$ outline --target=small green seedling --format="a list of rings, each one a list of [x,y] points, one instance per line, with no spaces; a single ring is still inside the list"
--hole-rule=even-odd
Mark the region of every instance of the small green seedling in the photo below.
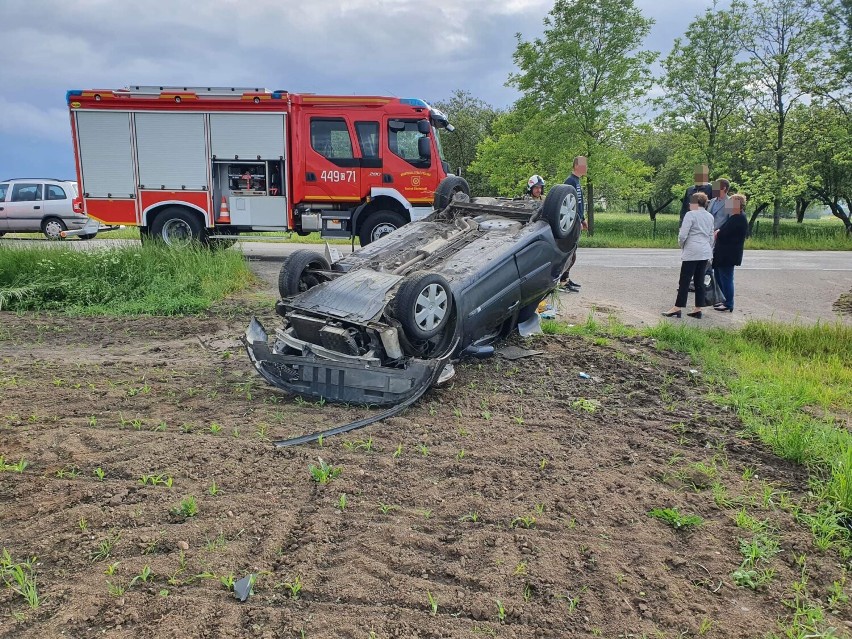
[[[313,480],[322,485],[328,484],[332,480],[340,476],[342,469],[339,467],[334,467],[325,462],[322,458],[318,458],[319,463],[318,467],[313,464],[309,465],[309,471]]]
[[[436,616],[438,609],[438,604],[437,600],[430,591],[427,591],[427,595],[430,611],[431,616]]]
[[[536,520],[533,515],[527,515],[523,516],[515,517],[511,522],[511,528],[521,527],[529,529],[535,526]]]
[[[171,511],[176,515],[182,516],[186,518],[192,517],[198,515],[198,505],[195,497],[191,495],[182,499],[178,505]]]
[[[296,575],[291,582],[284,582],[284,587],[288,590],[288,595],[292,600],[298,600],[303,587],[300,576]]]
[[[498,599],[494,601],[496,601],[497,607],[497,614],[499,622],[502,623],[506,620],[506,611],[504,606],[502,602]]]
[[[103,481],[105,476],[105,472],[100,466],[93,471],[93,475],[97,477],[99,481]]]
[[[675,508],[654,508],[646,514],[662,521],[677,530],[689,530],[699,526],[703,523],[703,519],[699,516],[682,514]]]
[[[335,507],[339,509],[341,512],[344,511],[347,505],[347,497],[345,493],[340,495],[336,503],[335,502]]]

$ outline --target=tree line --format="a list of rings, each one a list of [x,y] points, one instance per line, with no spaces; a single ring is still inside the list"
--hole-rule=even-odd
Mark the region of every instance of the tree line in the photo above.
[[[528,41],[518,33],[514,59],[516,69],[506,81],[521,94],[511,107],[499,110],[461,89],[435,105],[447,112],[456,129],[453,133],[441,132],[443,148],[453,170],[460,168],[475,194],[519,195],[528,176],[537,172],[551,184],[566,179],[574,156],[583,154],[590,159],[586,187],[589,229],[594,233],[594,202],[620,202],[648,213],[652,217],[676,203],[691,183],[695,165],[707,164],[712,179],[724,177],[749,198],[750,224],[762,213],[772,213],[775,236],[784,211],[794,211],[799,222],[811,204],[826,205],[852,236],[852,116],[852,0],[734,0],[724,9],[716,2],[692,20],[664,58],[643,46],[653,23],[629,0],[557,0],[544,21],[543,36]],[[662,72],[655,78],[651,69],[658,59]]]

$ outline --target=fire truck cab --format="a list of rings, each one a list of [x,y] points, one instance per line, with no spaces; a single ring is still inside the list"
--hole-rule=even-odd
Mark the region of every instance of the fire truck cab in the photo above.
[[[292,230],[301,235],[319,231],[324,238],[359,236],[362,246],[431,211],[434,191],[449,169],[442,157],[436,129],[452,129],[445,115],[422,100],[372,96],[324,96],[254,88],[166,87],[132,86],[124,89],[73,91],[67,93],[80,194],[76,208],[105,224],[139,225],[143,240],[154,236],[168,243],[230,238],[243,232]]]

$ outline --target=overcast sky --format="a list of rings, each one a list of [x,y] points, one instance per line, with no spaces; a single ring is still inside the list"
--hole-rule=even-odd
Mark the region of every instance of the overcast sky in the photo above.
[[[464,89],[497,107],[509,106],[518,95],[504,84],[512,70],[517,31],[527,40],[542,34],[542,20],[553,5],[550,0],[303,0],[0,0],[0,179],[19,176],[71,178],[75,177],[65,94],[68,89],[119,88],[130,84],[220,86],[255,86],[299,92],[388,95],[438,100],[446,98],[456,89]],[[645,47],[667,53],[675,36],[683,34],[689,22],[711,4],[711,0],[635,0],[638,7],[655,22]]]

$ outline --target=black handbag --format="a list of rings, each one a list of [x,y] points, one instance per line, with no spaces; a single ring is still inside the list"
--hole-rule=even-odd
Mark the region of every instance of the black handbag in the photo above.
[[[710,306],[726,303],[726,299],[717,283],[713,272],[712,265],[708,265],[704,278],[705,300],[705,305]]]

